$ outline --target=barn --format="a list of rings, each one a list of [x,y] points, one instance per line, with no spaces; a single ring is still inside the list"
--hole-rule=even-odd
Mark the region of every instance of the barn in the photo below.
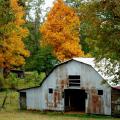
[[[112,98],[114,103],[116,99],[119,103],[120,99],[120,90],[117,89],[117,92],[112,92],[118,95],[118,98],[113,99],[111,94],[112,88],[107,84],[102,84],[102,83],[104,79],[102,75],[97,71],[93,65],[94,63],[94,59],[92,58],[74,58],[72,59],[55,66],[52,70],[39,86],[30,88],[23,89],[19,90],[19,103],[20,109],[34,110],[47,111],[45,110],[54,111],[63,111],[61,112],[70,111],[77,111],[90,114],[96,114],[111,115],[116,109],[113,108],[112,107]],[[120,112],[120,104],[119,106],[118,104],[117,108],[118,115]]]

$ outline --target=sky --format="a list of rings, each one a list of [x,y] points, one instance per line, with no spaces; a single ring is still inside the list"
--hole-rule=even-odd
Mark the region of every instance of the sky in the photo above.
[[[44,10],[48,9],[49,12],[49,9],[53,6],[53,2],[56,0],[45,0],[45,5],[44,3],[43,8]],[[47,12],[43,12],[43,15],[47,14],[45,13]]]
[[[53,2],[56,0],[45,0],[45,4],[41,7],[42,9],[42,17],[45,17],[46,14],[50,9],[53,5]],[[30,11],[31,18],[34,20],[35,18],[35,11],[33,6],[32,8]],[[32,1],[31,5],[32,7],[34,3],[35,2],[38,0],[33,0],[33,3]]]
[[[45,5],[44,6],[45,8],[50,7],[52,7],[53,3],[54,0],[45,0]]]

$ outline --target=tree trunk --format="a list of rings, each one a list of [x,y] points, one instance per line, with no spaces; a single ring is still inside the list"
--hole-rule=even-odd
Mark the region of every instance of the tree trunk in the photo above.
[[[3,71],[3,77],[6,78],[7,78],[10,72],[10,69],[6,68],[4,68]]]
[[[8,91],[6,89],[6,94],[3,101],[1,108],[6,108],[4,107],[8,96]]]

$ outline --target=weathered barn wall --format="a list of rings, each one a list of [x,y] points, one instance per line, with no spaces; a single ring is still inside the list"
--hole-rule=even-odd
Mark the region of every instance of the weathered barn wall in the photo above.
[[[42,107],[41,104],[42,106],[41,102],[42,104],[41,99],[41,93],[40,88],[34,88],[36,89],[31,89],[27,91],[27,109],[29,109],[40,110],[40,108]]]
[[[41,104],[43,101],[42,101],[41,96],[43,96],[41,95],[41,90],[40,90],[42,88],[38,87],[38,88],[34,88],[34,89],[27,89],[27,90],[22,90],[22,91],[20,91],[20,94],[21,92],[25,92],[26,93],[26,105],[27,105],[27,108],[28,110],[43,110],[41,109],[42,108],[42,104]],[[21,107],[21,106],[20,106]],[[22,109],[22,108],[21,109]]]
[[[100,114],[111,115],[111,88],[105,85],[103,85],[101,84],[103,79],[94,68],[93,68],[89,65],[72,60],[59,66],[55,68],[49,76],[45,80],[40,88],[35,88],[26,90],[27,94],[27,109],[49,110],[63,111],[65,110],[64,107],[65,107],[64,102],[64,98],[65,98],[64,94],[64,90],[67,89],[83,89],[87,93],[87,97],[85,101],[85,112],[88,113]],[[80,86],[73,87],[69,87],[69,83],[68,76],[71,75],[80,75]],[[103,95],[98,95],[98,90],[103,90]],[[51,92],[52,93],[48,93],[51,91],[48,89],[52,89]]]
[[[64,89],[85,89],[88,94],[87,96],[88,96],[86,100],[86,113],[105,114],[110,115],[111,113],[111,96],[110,89],[112,89],[105,86],[106,85],[101,85],[102,79],[102,77],[90,66],[83,63],[79,63],[75,61],[71,61],[66,64],[64,64],[56,68],[50,75],[43,84],[42,87],[44,94],[43,98],[44,98],[46,102],[43,109],[54,110],[64,110],[64,99],[62,96],[63,91],[64,93]],[[68,84],[68,75],[80,75],[81,79],[80,77],[81,84],[80,82],[80,87],[69,87]],[[56,92],[51,95],[49,95],[48,90],[50,88],[54,88],[52,89]],[[103,95],[98,95],[98,90],[103,90]],[[55,105],[56,103],[55,99],[59,99],[57,101],[57,105]],[[57,96],[58,98],[55,97]]]

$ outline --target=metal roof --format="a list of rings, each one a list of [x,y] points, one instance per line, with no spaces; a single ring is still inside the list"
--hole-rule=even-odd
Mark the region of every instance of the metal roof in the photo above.
[[[120,90],[120,86],[112,86],[112,88],[119,90]]]

